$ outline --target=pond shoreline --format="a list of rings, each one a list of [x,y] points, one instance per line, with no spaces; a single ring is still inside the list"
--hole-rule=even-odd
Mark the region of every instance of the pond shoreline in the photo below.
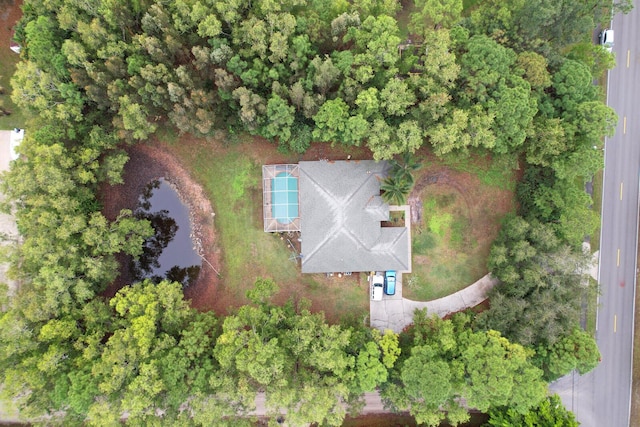
[[[98,196],[103,205],[103,214],[112,222],[123,208],[135,211],[145,186],[154,180],[162,178],[175,190],[180,200],[188,209],[191,228],[191,240],[198,255],[203,259],[201,271],[195,284],[185,289],[185,296],[192,300],[192,307],[203,309],[208,307],[198,305],[199,300],[207,300],[207,298],[199,298],[205,294],[213,293],[219,283],[220,259],[220,251],[215,244],[214,218],[215,214],[211,205],[202,188],[172,154],[166,151],[158,142],[152,143],[140,143],[125,148],[130,158],[125,166],[123,176],[124,184],[115,185],[103,184],[98,192]],[[131,283],[133,279],[128,267],[131,261],[130,257],[118,253],[117,258],[120,265],[120,274],[108,287],[102,295],[112,297],[121,288]]]

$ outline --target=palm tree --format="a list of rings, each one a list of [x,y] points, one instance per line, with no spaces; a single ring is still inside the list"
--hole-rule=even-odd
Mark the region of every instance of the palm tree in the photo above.
[[[388,160],[391,167],[390,175],[394,176],[398,180],[407,182],[412,185],[414,181],[412,173],[417,170],[422,166],[418,161],[417,158],[407,151],[402,156],[402,161],[392,160]]]
[[[400,205],[404,204],[407,196],[411,190],[413,184],[404,180],[399,180],[393,175],[382,181],[380,189],[383,190],[382,197],[385,202]]]
[[[402,161],[390,160],[387,162],[391,165],[389,176],[381,183],[381,189],[385,192],[381,195],[387,203],[404,204],[407,196],[413,187],[414,181],[412,173],[420,168],[421,166],[416,157],[409,152],[405,152],[402,156]]]

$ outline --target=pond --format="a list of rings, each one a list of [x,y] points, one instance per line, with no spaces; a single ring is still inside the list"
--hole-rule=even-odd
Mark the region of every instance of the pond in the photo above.
[[[139,204],[134,214],[137,218],[149,220],[156,233],[144,242],[142,255],[131,264],[133,275],[136,281],[150,279],[157,283],[166,278],[170,280],[182,283],[184,288],[196,282],[201,266],[201,259],[196,250],[191,238],[192,231],[189,219],[189,210],[181,201],[176,191],[164,178],[153,181],[147,185],[139,199]]]

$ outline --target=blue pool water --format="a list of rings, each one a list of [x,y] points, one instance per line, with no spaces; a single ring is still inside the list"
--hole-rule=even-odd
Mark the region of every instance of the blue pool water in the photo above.
[[[281,172],[272,179],[272,198],[271,202],[272,210],[272,217],[282,224],[289,224],[299,216],[298,195],[298,179],[287,172]]]

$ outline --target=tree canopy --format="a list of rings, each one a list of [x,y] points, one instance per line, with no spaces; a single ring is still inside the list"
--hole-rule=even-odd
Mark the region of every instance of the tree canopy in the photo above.
[[[401,5],[395,0],[123,1],[25,0],[16,35],[24,50],[12,81],[12,101],[36,116],[19,150],[21,157],[2,178],[3,210],[15,213],[21,240],[9,252],[11,275],[21,283],[16,295],[2,295],[0,366],[1,393],[12,398],[26,419],[46,416],[66,424],[116,424],[124,413],[132,424],[241,425],[253,407],[257,393],[264,393],[271,416],[286,409],[294,422],[339,425],[348,408],[358,408],[361,393],[380,387],[391,408],[411,411],[419,421],[435,426],[445,417],[454,425],[467,419],[461,399],[501,420],[532,420],[563,416],[556,402],[545,403],[543,382],[574,369],[584,373],[595,366],[599,355],[592,338],[577,327],[578,296],[585,294],[581,240],[595,229],[598,219],[582,186],[602,164],[601,137],[612,134],[618,116],[602,103],[593,78],[615,63],[610,54],[588,42],[596,13],[629,9],[630,1],[482,1],[468,14],[459,0],[417,0],[409,28],[411,40],[403,40],[396,15]],[[278,306],[269,301],[276,284],[262,278],[248,297],[252,303],[223,319],[190,309],[177,283],[132,283],[108,301],[99,295],[117,275],[116,254],[137,255],[152,231],[149,223],[124,210],[110,220],[102,213],[97,191],[103,183],[121,183],[126,145],[149,139],[160,128],[203,136],[222,130],[250,133],[276,142],[281,150],[302,153],[314,142],[368,147],[374,160],[391,160],[396,172],[383,184],[386,197],[401,202],[412,185],[410,157],[425,146],[439,156],[475,153],[522,159],[523,177],[518,187],[519,216],[507,220],[490,254],[489,269],[501,282],[492,295],[491,308],[473,320],[461,315],[445,321],[417,314],[414,328],[401,336],[354,325],[330,325],[302,301]]]
[[[427,316],[426,311],[417,310],[414,315],[414,325],[402,340],[406,340],[406,350],[391,374],[390,381],[382,386],[382,398],[394,409],[408,411],[415,417],[417,422],[436,427],[445,419],[454,426],[468,420],[468,413],[460,405],[460,399],[464,400],[468,407],[484,411],[494,407],[506,406],[519,413],[525,413],[539,404],[546,395],[546,385],[542,378],[542,371],[533,365],[530,359],[535,353],[518,344],[511,343],[496,331],[471,332],[468,328],[469,316],[457,313],[451,320],[442,320],[436,316]]]

